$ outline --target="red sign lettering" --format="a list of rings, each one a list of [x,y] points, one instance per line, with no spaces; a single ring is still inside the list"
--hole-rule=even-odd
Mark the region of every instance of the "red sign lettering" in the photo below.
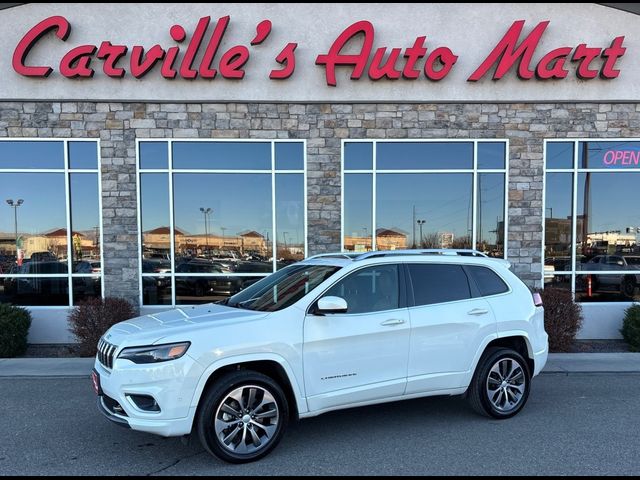
[[[478,81],[484,76],[493,65],[497,63],[497,66],[493,76],[494,80],[501,79],[511,68],[516,61],[518,61],[518,66],[517,73],[519,78],[524,79],[529,79],[533,77],[534,73],[530,68],[530,63],[536,48],[543,34],[549,23],[549,21],[542,22],[538,24],[525,40],[520,43],[516,49],[516,45],[520,37],[525,21],[521,20],[513,23],[503,38],[475,72],[469,77],[468,81]]]
[[[230,22],[230,16],[223,16],[217,20],[209,37],[211,17],[207,16],[199,19],[190,35],[181,24],[171,26],[168,33],[174,44],[167,47],[158,44],[147,47],[140,45],[130,46],[104,41],[99,46],[88,44],[74,46],[61,58],[58,67],[59,73],[66,78],[92,78],[97,68],[94,62],[101,61],[103,74],[112,78],[123,78],[128,74],[141,79],[159,65],[159,74],[165,79],[215,79],[218,73],[224,78],[242,80],[251,55],[249,48],[259,48],[270,36],[273,24],[269,19],[257,23],[255,36],[244,44],[233,45],[218,55]],[[336,70],[341,67],[349,68],[351,80],[360,80],[366,72],[370,80],[417,80],[422,77],[432,81],[443,81],[454,68],[459,57],[448,46],[438,46],[429,51],[426,36],[418,36],[410,47],[375,47],[375,29],[371,22],[362,19],[344,29],[325,53],[317,55],[315,64],[324,68],[327,86],[337,86]],[[610,46],[603,49],[580,44],[576,47],[565,46],[554,49],[543,55],[536,65],[531,64],[543,36],[549,25],[549,21],[541,21],[523,38],[525,20],[518,20],[511,25],[503,37],[467,80],[473,83],[481,80],[493,69],[492,80],[500,80],[515,67],[518,77],[526,81],[535,77],[540,80],[566,78],[570,73],[570,65],[575,63],[575,75],[583,81],[596,78],[613,79],[621,75],[616,63],[625,55],[624,36],[615,37]],[[69,38],[71,26],[67,19],[61,16],[52,16],[35,25],[19,42],[13,54],[13,68],[18,74],[29,77],[47,78],[55,69],[50,65],[27,65],[28,53],[51,31],[63,42]],[[268,73],[269,79],[280,80],[290,78],[295,72],[297,43],[289,41],[274,59],[279,66]],[[356,53],[345,53],[348,48]]]
[[[549,26],[549,21],[540,22],[526,38],[518,45],[524,25],[524,20],[520,20],[513,23],[505,35],[494,49],[478,68],[467,80],[474,82],[484,77],[493,65],[497,65],[492,80],[499,80],[518,62],[517,75],[522,79],[527,80],[532,78],[534,74],[530,66],[532,58],[545,30]],[[535,73],[539,79],[561,79],[566,77],[569,72],[563,67],[567,58],[578,62],[576,75],[582,79],[595,78],[594,71],[589,68],[592,62],[600,54],[600,49],[587,48],[585,44],[579,44],[571,58],[572,47],[564,47],[553,50],[544,56],[536,66]],[[625,36],[615,37],[611,46],[603,51],[601,56],[605,61],[600,71],[601,78],[606,79],[617,78],[620,72],[614,68],[617,60],[623,56],[626,50],[622,45]]]
[[[18,44],[14,52],[12,62],[14,70],[21,75],[35,77],[48,77],[54,70],[50,67],[30,67],[25,65],[26,59],[30,51],[40,39],[50,31],[55,30],[57,37],[64,41],[68,38],[71,30],[70,24],[64,17],[58,16],[54,16],[46,19],[39,23],[28,32],[21,40]]]
[[[405,49],[403,54],[404,66],[398,64],[403,48],[392,48],[387,56],[387,47],[378,48],[369,62],[375,35],[374,27],[370,22],[360,21],[350,26],[344,30],[330,48],[328,54],[317,55],[316,64],[325,66],[327,85],[336,86],[336,77],[335,72],[336,66],[352,66],[351,79],[355,80],[360,79],[368,63],[368,75],[371,80],[389,79],[396,80],[401,77],[412,80],[419,78],[421,71],[416,69],[416,63],[426,55],[427,49],[423,46],[427,37],[418,37],[412,46]],[[423,69],[425,77],[433,81],[439,81],[446,77],[452,69],[458,58],[448,47],[438,47],[427,58]],[[364,37],[362,47],[359,54],[354,56],[340,53],[350,41],[360,35]],[[383,62],[386,55],[387,59]]]

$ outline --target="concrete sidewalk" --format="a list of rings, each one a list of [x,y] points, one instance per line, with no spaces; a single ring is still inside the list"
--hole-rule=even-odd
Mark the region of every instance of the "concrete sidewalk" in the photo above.
[[[624,353],[560,353],[550,354],[543,373],[640,373],[640,353],[634,353],[626,352]]]
[[[7,377],[89,377],[95,360],[92,356],[91,358],[24,358],[0,359],[0,378]]]
[[[558,353],[549,355],[548,361],[542,373],[546,374],[599,373],[640,373],[640,353]],[[16,359],[0,359],[0,378],[31,377],[89,377],[94,362],[94,358],[18,358]]]

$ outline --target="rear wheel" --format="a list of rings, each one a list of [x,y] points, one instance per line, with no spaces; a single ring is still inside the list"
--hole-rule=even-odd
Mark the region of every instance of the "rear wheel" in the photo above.
[[[528,364],[522,356],[514,350],[506,348],[490,348],[483,354],[470,385],[467,397],[472,407],[480,414],[498,419],[505,419],[514,416],[524,407],[529,395],[531,376]]]
[[[244,463],[254,461],[267,455],[280,441],[288,424],[289,408],[285,394],[277,383],[269,377],[253,371],[239,371],[223,376],[210,388],[203,398],[203,403],[198,415],[196,428],[203,447],[210,453],[225,461],[233,463]]]
[[[635,283],[635,279],[632,277],[626,276],[628,277],[624,277],[621,283],[621,292],[625,297],[629,298],[633,298],[635,291],[636,286]]]

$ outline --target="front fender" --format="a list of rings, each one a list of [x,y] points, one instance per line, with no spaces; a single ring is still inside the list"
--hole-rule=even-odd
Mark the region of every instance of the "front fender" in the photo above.
[[[215,372],[224,367],[231,365],[253,362],[268,361],[274,362],[281,366],[285,372],[292,388],[299,414],[306,413],[308,409],[304,395],[293,369],[287,360],[279,355],[271,353],[258,354],[241,355],[226,357],[213,363],[206,368],[201,376],[191,401],[191,408],[196,409],[199,403],[205,387],[209,379]]]

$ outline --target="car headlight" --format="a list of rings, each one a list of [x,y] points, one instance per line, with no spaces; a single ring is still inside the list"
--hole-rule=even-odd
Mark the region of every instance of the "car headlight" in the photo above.
[[[137,364],[144,364],[164,362],[181,358],[186,352],[190,346],[190,342],[178,343],[141,347],[124,348],[117,358],[129,360]]]

